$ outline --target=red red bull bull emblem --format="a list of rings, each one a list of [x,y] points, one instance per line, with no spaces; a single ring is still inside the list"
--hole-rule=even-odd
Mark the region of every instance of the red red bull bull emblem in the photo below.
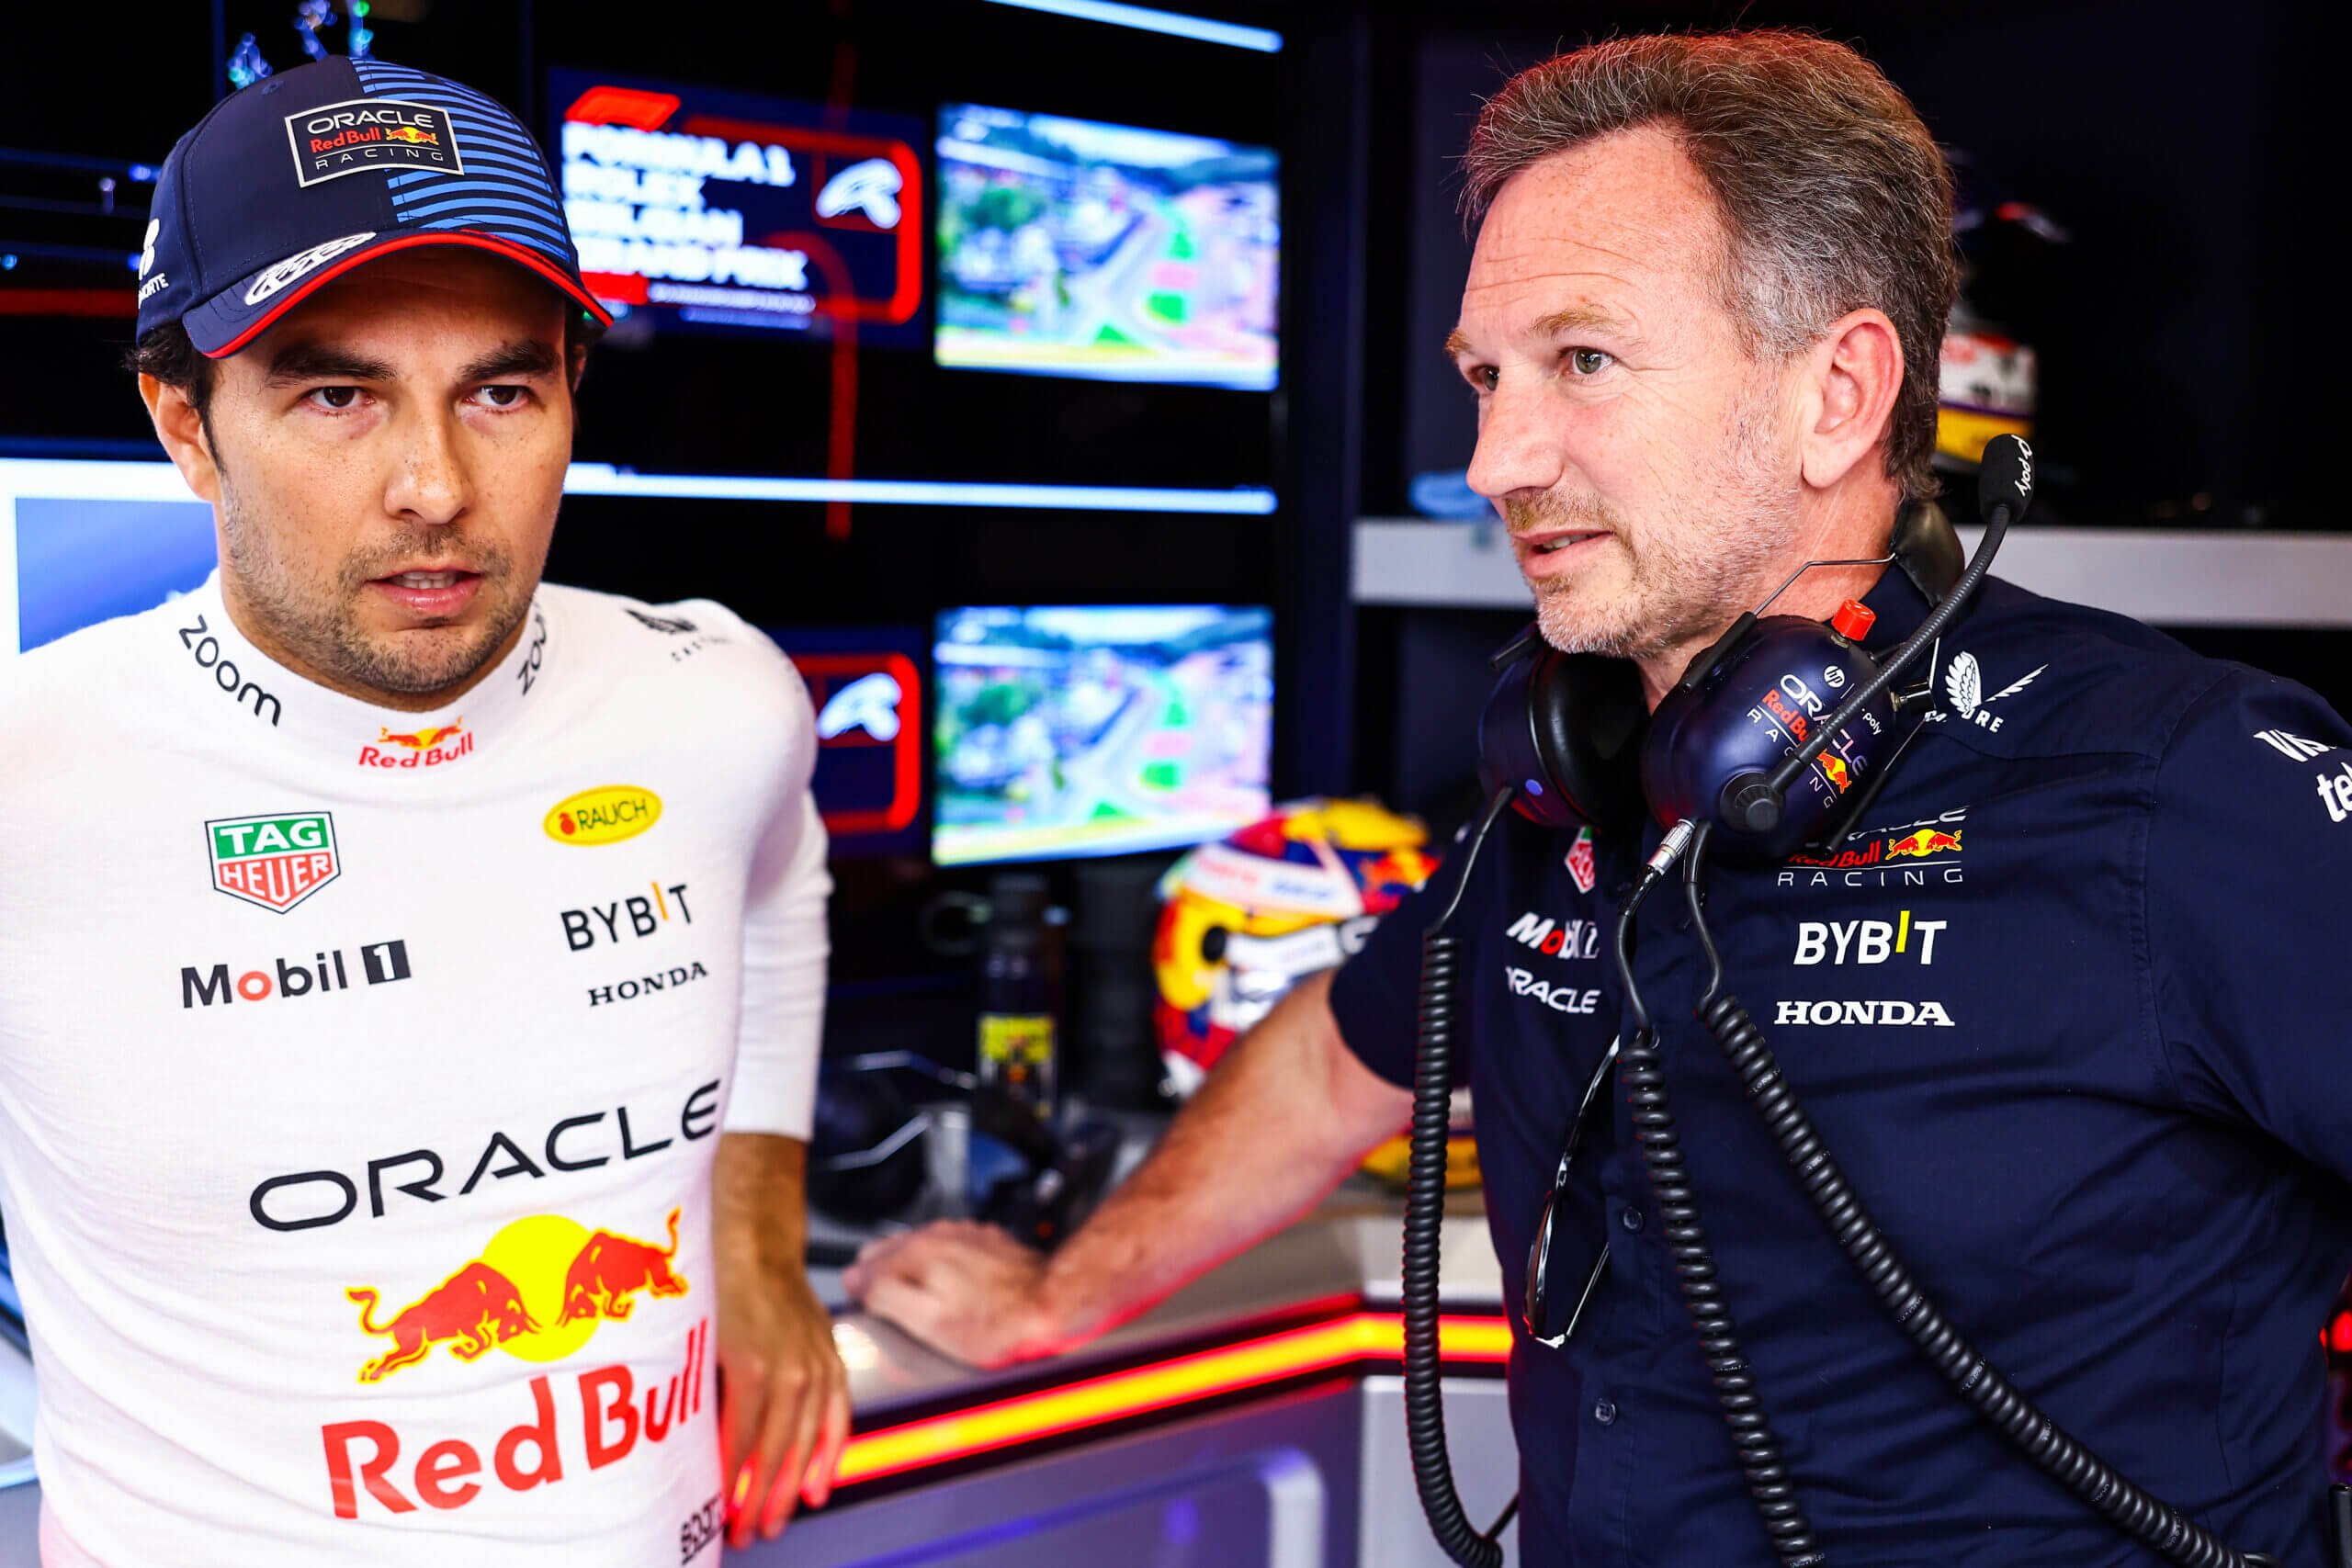
[[[480,1256],[385,1321],[377,1321],[380,1292],[372,1287],[353,1287],[345,1293],[359,1308],[362,1332],[390,1340],[390,1348],[359,1367],[358,1382],[370,1384],[429,1359],[434,1346],[446,1344],[457,1360],[471,1363],[496,1348],[533,1361],[551,1361],[572,1354],[587,1341],[600,1321],[629,1319],[640,1293],[651,1300],[686,1295],[689,1282],[674,1269],[681,1210],[670,1211],[666,1248],[601,1228],[593,1234],[563,1215],[533,1215],[515,1221],[494,1235]]]
[[[512,1493],[529,1493],[567,1479],[567,1458],[584,1457],[588,1472],[601,1470],[693,1427],[695,1442],[716,1442],[716,1433],[699,1422],[709,1379],[709,1321],[706,1316],[688,1326],[673,1371],[665,1379],[658,1370],[639,1393],[637,1370],[620,1362],[582,1371],[567,1390],[577,1401],[559,1398],[556,1378],[545,1373],[529,1379],[530,1416],[492,1438],[494,1424],[516,1413],[515,1407],[459,1435],[367,1418],[325,1423],[320,1427],[333,1514],[340,1519],[357,1520],[364,1511],[394,1517],[417,1513],[420,1503],[435,1512],[464,1507],[495,1485]]]
[[[356,765],[379,768],[410,768],[440,766],[470,754],[474,748],[475,735],[464,729],[462,716],[445,726],[424,728],[413,732],[393,732],[379,727],[379,743],[362,745]]]
[[[563,1399],[551,1373],[529,1379],[531,1415],[493,1439],[487,1425],[456,1434],[399,1427],[383,1419],[328,1422],[320,1428],[334,1514],[356,1520],[369,1502],[389,1516],[461,1507],[484,1493],[492,1480],[510,1492],[527,1492],[564,1479],[566,1453],[584,1454],[588,1470],[599,1470],[688,1427],[702,1413],[709,1371],[709,1319],[670,1320],[684,1335],[670,1376],[658,1371],[639,1388],[643,1361],[594,1367],[569,1380]],[[630,1319],[640,1301],[684,1297],[690,1286],[675,1267],[682,1209],[670,1210],[665,1247],[607,1230],[589,1231],[566,1216],[543,1214],[517,1219],[492,1236],[481,1254],[384,1322],[376,1316],[381,1294],[371,1286],[347,1289],[364,1334],[390,1341],[388,1348],[361,1364],[356,1381],[365,1387],[431,1360],[435,1346],[447,1346],[455,1360],[470,1366],[497,1349],[533,1362],[551,1362],[577,1352],[604,1321]],[[577,1410],[578,1437],[563,1438],[566,1410]]]
[[[1906,857],[1924,858],[1946,852],[1962,852],[1960,832],[1948,832],[1924,828],[1897,839],[1886,840],[1886,854],[1889,859]]]

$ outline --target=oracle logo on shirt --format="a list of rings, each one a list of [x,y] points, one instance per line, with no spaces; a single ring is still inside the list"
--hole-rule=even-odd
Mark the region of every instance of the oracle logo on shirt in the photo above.
[[[345,1168],[309,1169],[273,1176],[257,1184],[248,1198],[249,1211],[255,1223],[274,1232],[291,1233],[341,1224],[362,1215],[374,1219],[494,1191],[510,1179],[539,1180],[628,1163],[711,1136],[718,1132],[721,1079],[695,1086],[674,1114],[637,1106],[634,1123],[628,1104],[559,1117],[543,1132],[499,1129],[444,1142],[444,1148],[414,1147],[374,1158],[352,1156]]]

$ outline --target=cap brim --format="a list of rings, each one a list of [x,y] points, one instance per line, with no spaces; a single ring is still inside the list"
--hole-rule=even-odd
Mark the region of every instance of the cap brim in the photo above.
[[[319,288],[345,274],[393,252],[424,246],[459,246],[490,252],[528,270],[587,310],[600,323],[609,325],[612,318],[582,282],[537,251],[495,236],[464,230],[425,231],[395,229],[335,254],[311,271],[265,295],[257,304],[246,302],[266,276],[288,265],[284,261],[254,272],[187,311],[182,322],[194,346],[208,358],[218,358],[235,354]]]

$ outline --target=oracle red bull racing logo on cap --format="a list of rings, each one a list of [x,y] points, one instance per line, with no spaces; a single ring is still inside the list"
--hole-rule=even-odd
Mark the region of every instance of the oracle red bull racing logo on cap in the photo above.
[[[464,173],[447,111],[433,106],[382,98],[365,98],[332,104],[286,117],[286,126],[295,159],[299,186],[305,186],[369,170],[392,172],[418,169],[452,174]]]
[[[341,870],[332,816],[325,812],[276,814],[209,820],[205,825],[214,888],[229,896],[283,914],[338,877]]]
[[[569,1357],[585,1344],[602,1321],[629,1319],[640,1296],[652,1301],[686,1295],[690,1285],[675,1268],[681,1211],[673,1207],[667,1216],[668,1242],[664,1247],[605,1229],[592,1233],[566,1216],[543,1214],[518,1219],[496,1233],[479,1256],[381,1323],[376,1316],[382,1296],[376,1287],[350,1287],[345,1295],[358,1308],[362,1332],[389,1340],[389,1347],[359,1366],[357,1381],[371,1384],[430,1359],[435,1347],[446,1346],[458,1362],[472,1363],[496,1348],[526,1360],[543,1362]]]

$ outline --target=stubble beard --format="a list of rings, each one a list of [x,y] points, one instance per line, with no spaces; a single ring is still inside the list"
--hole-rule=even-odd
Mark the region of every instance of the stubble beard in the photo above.
[[[482,620],[471,626],[430,626],[374,638],[360,628],[357,611],[370,581],[420,557],[448,555],[448,541],[421,528],[344,559],[330,581],[300,572],[275,546],[272,532],[247,514],[222,474],[221,495],[224,570],[234,579],[241,605],[282,660],[334,686],[413,698],[463,683],[489,663],[528,612],[528,594],[516,594],[513,558],[492,539],[465,540],[466,567],[482,577],[475,601],[487,608]]]
[[[1574,577],[1532,581],[1539,632],[1556,649],[1650,660],[1713,636],[1758,599],[1758,574],[1783,550],[1797,525],[1799,488],[1774,471],[1770,397],[1758,386],[1746,394],[1696,494],[1664,500],[1657,522],[1636,526],[1600,497],[1566,498],[1551,494],[1506,503],[1506,515],[1514,534],[1562,527],[1601,527],[1626,561],[1623,590],[1605,598]]]

